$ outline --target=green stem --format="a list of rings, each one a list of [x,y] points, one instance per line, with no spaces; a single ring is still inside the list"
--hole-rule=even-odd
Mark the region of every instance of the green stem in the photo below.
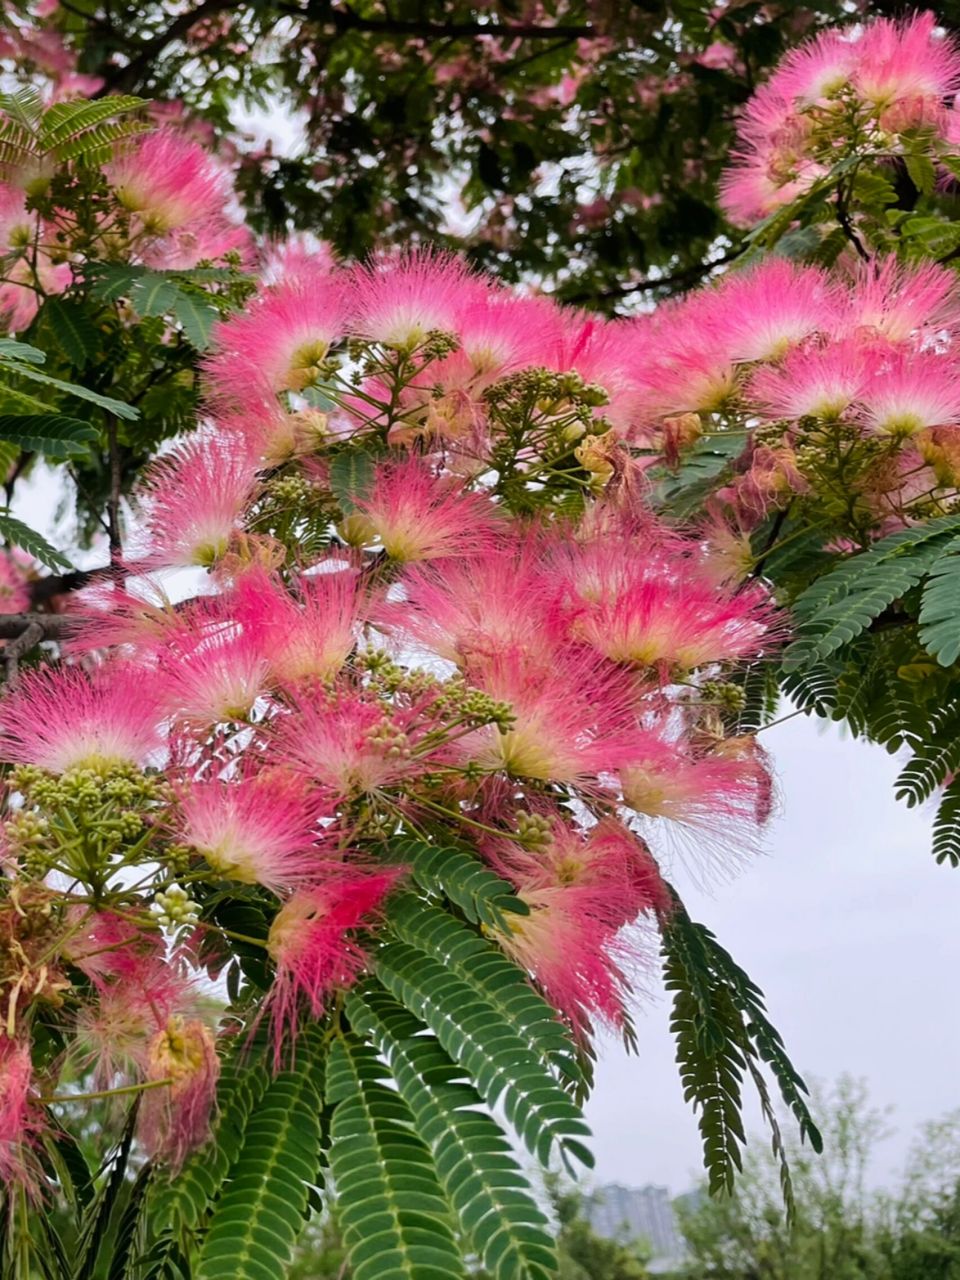
[[[46,1105],[81,1102],[137,1093],[156,1088],[167,1087],[175,1081],[171,1078],[164,1079],[80,1094],[68,1094],[41,1096],[37,1100],[41,1105]]]

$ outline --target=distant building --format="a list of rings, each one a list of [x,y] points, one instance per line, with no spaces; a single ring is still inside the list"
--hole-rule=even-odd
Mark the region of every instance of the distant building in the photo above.
[[[625,1242],[642,1238],[652,1247],[654,1260],[678,1260],[683,1256],[684,1244],[679,1232],[668,1189],[662,1186],[649,1185],[642,1188],[631,1188],[616,1184],[605,1184],[585,1198],[585,1213],[594,1230],[601,1236]]]

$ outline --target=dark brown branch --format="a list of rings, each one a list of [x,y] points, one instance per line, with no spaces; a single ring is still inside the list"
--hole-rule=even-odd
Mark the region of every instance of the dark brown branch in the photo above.
[[[633,293],[660,289],[685,288],[696,284],[713,270],[732,262],[744,252],[743,247],[738,247],[725,253],[719,258],[681,269],[668,275],[627,282],[609,289],[585,291],[577,294],[559,293],[563,301],[571,303],[584,303],[597,299],[623,297]]]
[[[105,84],[93,97],[99,97],[119,90],[129,92],[138,87],[153,61],[161,55],[167,46],[186,35],[195,24],[208,18],[236,8],[235,0],[204,0],[198,6],[179,15],[162,31],[151,39],[141,43],[135,55],[122,67],[104,67],[101,71]]]
[[[70,615],[26,612],[22,613],[0,614],[0,639],[18,641],[29,632],[36,635],[35,643],[41,638],[53,639],[62,637],[78,624],[78,619]]]
[[[277,4],[277,11],[288,16],[333,27],[337,34],[351,31],[434,40],[488,37],[515,40],[567,40],[596,37],[599,33],[592,24],[544,25],[533,23],[506,23],[478,21],[442,22],[363,17],[348,6],[338,9],[328,2],[319,3],[309,0],[305,7],[288,4]],[[118,91],[133,91],[143,83],[151,65],[169,45],[184,37],[195,24],[218,14],[238,8],[235,0],[205,0],[200,5],[177,16],[165,29],[149,40],[142,42],[126,65],[102,69],[105,85],[96,96]]]
[[[123,553],[120,514],[121,486],[122,478],[116,420],[110,417],[107,428],[109,451],[110,479],[110,491],[108,503],[108,534],[111,565],[116,576],[121,578]]]
[[[36,606],[47,602],[56,596],[80,590],[98,579],[108,578],[113,574],[111,565],[89,570],[74,570],[62,575],[51,575],[28,582],[31,606]]]
[[[19,676],[19,660],[43,639],[45,634],[43,626],[32,620],[21,633],[21,634],[4,646],[3,653],[7,687],[12,688],[17,684]]]

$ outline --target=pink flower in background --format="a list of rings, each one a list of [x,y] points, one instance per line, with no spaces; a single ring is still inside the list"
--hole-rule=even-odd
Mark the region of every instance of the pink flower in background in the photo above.
[[[22,1186],[33,1192],[38,1170],[31,1156],[31,1148],[42,1129],[42,1113],[32,1099],[33,1074],[29,1044],[4,1035],[0,1039],[0,1179],[6,1187]]]
[[[147,1051],[146,1083],[158,1086],[145,1091],[141,1107],[139,1130],[148,1153],[177,1172],[190,1152],[204,1143],[209,1136],[220,1066],[213,1035],[200,1019],[174,1017],[152,1038]]]
[[[155,235],[181,229],[189,224],[202,223],[221,213],[230,196],[230,176],[205,149],[171,129],[162,129],[135,141],[106,167],[107,176],[123,208],[136,215],[147,233]]]

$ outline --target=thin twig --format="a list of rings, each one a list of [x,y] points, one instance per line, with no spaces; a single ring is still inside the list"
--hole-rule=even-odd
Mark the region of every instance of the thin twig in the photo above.
[[[36,622],[30,622],[19,636],[4,647],[3,653],[6,675],[6,684],[9,689],[15,687],[19,678],[19,660],[44,637],[44,629]]]

